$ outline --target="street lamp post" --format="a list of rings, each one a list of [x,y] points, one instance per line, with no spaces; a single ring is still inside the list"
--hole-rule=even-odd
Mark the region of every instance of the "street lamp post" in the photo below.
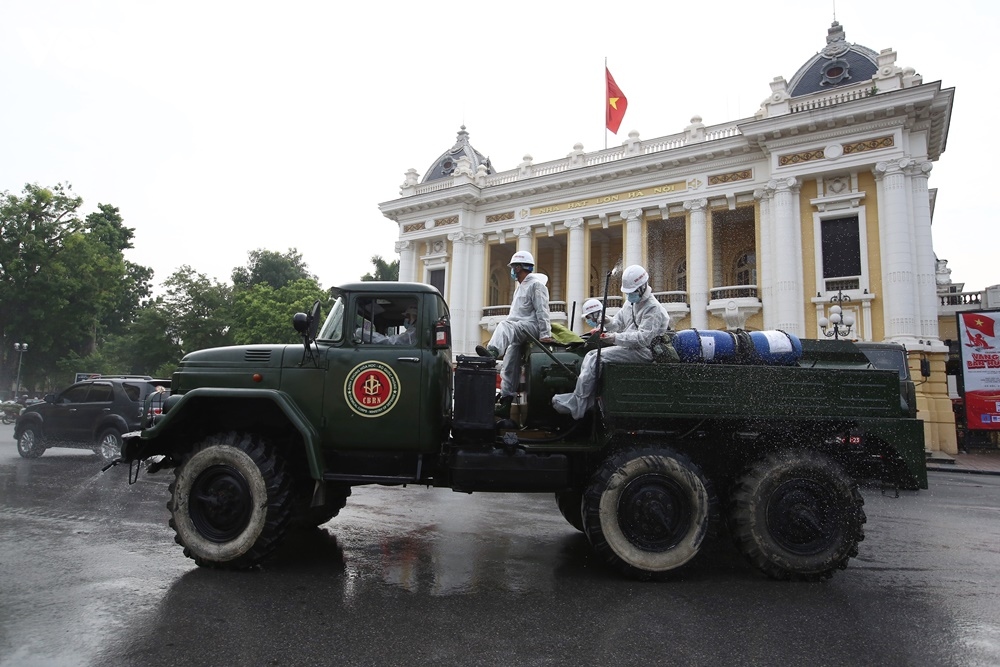
[[[834,337],[836,341],[841,337],[846,337],[850,335],[851,330],[855,323],[855,318],[851,312],[843,313],[841,305],[852,300],[849,296],[843,295],[841,290],[838,290],[838,294],[830,299],[832,305],[829,310],[829,317],[822,317],[819,321],[819,325],[826,337]]]
[[[23,354],[28,351],[28,344],[15,342],[14,345],[15,351],[17,351],[19,355],[19,359],[17,376],[15,394],[15,399],[20,392],[20,388],[21,370],[23,358]]]

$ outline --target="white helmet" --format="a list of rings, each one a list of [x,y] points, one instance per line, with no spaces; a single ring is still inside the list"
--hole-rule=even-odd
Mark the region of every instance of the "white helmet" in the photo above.
[[[630,265],[623,271],[621,289],[622,293],[631,293],[642,287],[648,282],[649,276],[645,269],[641,266],[637,265]]]
[[[532,254],[527,251],[519,251],[514,253],[508,265],[509,266],[516,264],[534,266],[535,262]]]
[[[582,317],[586,318],[589,315],[599,313],[603,307],[601,302],[596,299],[589,299],[584,302],[582,309]]]

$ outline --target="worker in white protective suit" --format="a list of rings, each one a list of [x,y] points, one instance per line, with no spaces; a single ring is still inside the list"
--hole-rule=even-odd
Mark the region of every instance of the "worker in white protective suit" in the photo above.
[[[583,304],[581,316],[584,320],[585,324],[589,327],[591,331],[599,327],[601,315],[603,308],[603,304],[596,299],[588,299]]]
[[[403,330],[393,335],[385,335],[373,330],[372,325],[368,320],[364,320],[362,326],[357,328],[355,335],[356,340],[371,344],[385,344],[405,346],[414,346],[417,341],[417,305],[410,305],[405,310],[403,316]]]
[[[602,330],[591,335],[600,335],[603,343],[614,345],[600,350],[600,362],[605,363],[622,363],[653,362],[653,356],[650,347],[656,337],[666,334],[669,326],[669,316],[654,296],[648,284],[649,275],[640,265],[631,265],[625,269],[622,275],[622,291],[626,296],[626,304]],[[594,349],[585,355],[575,389],[572,393],[553,395],[552,404],[556,411],[580,420],[595,401],[594,393],[597,376],[598,350]],[[593,318],[600,318],[600,311]]]
[[[509,313],[506,319],[498,323],[487,346],[476,345],[477,355],[498,358],[502,357],[500,395],[498,401],[503,406],[510,405],[517,391],[520,373],[520,362],[522,346],[532,336],[545,343],[553,342],[549,308],[549,294],[546,286],[548,279],[544,274],[534,273],[534,258],[530,252],[520,251],[514,253],[509,263],[511,277],[518,282],[513,295]]]

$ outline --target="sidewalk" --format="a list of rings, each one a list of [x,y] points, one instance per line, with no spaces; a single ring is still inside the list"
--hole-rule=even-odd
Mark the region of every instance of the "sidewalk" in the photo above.
[[[977,474],[985,474],[1000,475],[1000,450],[982,450],[974,449],[967,453],[962,453],[951,455],[940,452],[931,452],[927,459],[927,471],[957,472]]]

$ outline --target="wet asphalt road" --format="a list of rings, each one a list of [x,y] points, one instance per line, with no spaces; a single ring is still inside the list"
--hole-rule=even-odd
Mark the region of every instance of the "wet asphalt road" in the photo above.
[[[273,563],[253,572],[221,572],[197,568],[174,543],[165,506],[170,473],[147,476],[128,487],[124,468],[101,473],[96,455],[54,448],[35,461],[18,458],[10,426],[0,426],[0,667],[46,665],[776,665],[1000,665],[1000,477],[932,473],[929,491],[904,492],[898,500],[867,489],[868,536],[850,567],[823,584],[769,582],[743,563],[728,543],[720,540],[665,584],[625,581],[595,561],[584,538],[561,518],[550,495],[468,495],[426,488],[357,488],[341,515],[321,529],[289,539]]]

